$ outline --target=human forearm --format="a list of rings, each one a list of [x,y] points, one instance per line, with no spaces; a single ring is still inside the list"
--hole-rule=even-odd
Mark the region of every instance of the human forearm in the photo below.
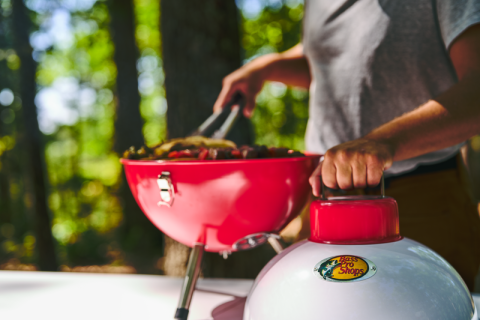
[[[314,190],[314,194],[318,195],[320,188],[319,176],[322,176],[324,182],[328,187],[346,189],[353,187],[375,186],[379,181],[383,171],[391,166],[393,162],[403,160],[448,147],[461,142],[480,132],[480,94],[477,89],[480,78],[480,73],[467,75],[457,84],[435,99],[430,101],[416,109],[383,125],[361,138],[341,144],[330,149],[325,154],[324,161],[315,171],[310,180]]]
[[[244,94],[246,100],[244,111],[245,115],[250,116],[255,106],[255,98],[262,88],[265,81],[277,81],[282,82],[288,85],[308,88],[310,84],[310,73],[308,64],[303,54],[302,44],[300,44],[282,53],[274,53],[265,55],[257,58],[246,64],[224,78],[222,90],[214,106],[215,111],[221,110],[233,96],[238,91]]]
[[[281,82],[287,85],[305,88],[309,89],[311,78],[308,62],[303,54],[303,46],[300,44],[282,53],[275,53],[264,56],[265,61],[261,61],[264,63],[264,77],[265,81],[276,81]],[[262,56],[258,59],[264,58]]]
[[[474,25],[468,29],[455,40],[450,49],[451,60],[460,81],[444,93],[415,110],[400,117],[376,129],[365,137],[378,141],[384,141],[394,149],[394,161],[406,159],[453,145],[463,141],[480,132],[480,90],[478,90],[480,82],[480,25]]]
[[[477,87],[480,82],[480,74],[473,74],[465,77],[457,84],[435,99],[429,101],[415,110],[404,115],[374,130],[363,138],[372,140],[389,145],[393,151],[393,161],[403,160],[448,147],[466,140],[476,134],[480,133],[480,92]]]

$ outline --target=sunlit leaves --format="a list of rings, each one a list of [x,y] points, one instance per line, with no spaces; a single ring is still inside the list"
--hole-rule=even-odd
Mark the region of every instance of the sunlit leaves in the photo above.
[[[154,50],[157,56],[160,56],[160,30],[159,26],[160,18],[160,8],[159,1],[145,0],[134,0],[135,10],[135,14],[137,22],[136,33],[137,46],[142,50],[148,48],[150,48]]]
[[[0,156],[6,151],[11,150],[15,145],[15,140],[12,136],[6,135],[7,136],[0,137]]]
[[[273,10],[267,6],[256,19],[243,19],[243,31],[242,44],[245,51],[245,55],[247,59],[272,50],[280,52],[288,49],[296,44],[300,41],[301,31],[301,20],[295,20],[290,17],[290,13],[297,10],[303,11],[303,6],[299,5],[293,8],[287,6],[283,6],[277,10]]]
[[[7,58],[7,66],[12,70],[16,70],[20,68],[21,62],[19,58],[16,54],[10,54]]]
[[[140,108],[144,122],[143,133],[147,145],[155,145],[162,141],[166,135],[166,128],[165,115],[167,107],[165,97],[165,92],[163,86],[164,76],[160,51],[160,30],[159,26],[160,20],[160,7],[158,1],[150,0],[135,0],[136,34],[137,45],[140,51],[141,55],[137,63],[137,69],[140,74],[138,80],[140,93],[142,98]]]
[[[0,61],[5,60],[9,69],[14,70],[15,70],[19,69],[21,62],[19,58],[13,49],[9,49],[5,50],[0,49]]]
[[[39,1],[33,1],[30,6],[37,9],[37,20],[40,24],[32,39],[38,64],[37,81],[40,90],[37,99],[40,115],[39,119],[45,133],[49,134],[45,151],[50,186],[49,207],[54,214],[52,231],[55,238],[61,245],[60,257],[73,257],[74,252],[68,253],[78,241],[83,241],[82,248],[96,252],[96,247],[103,241],[101,237],[83,237],[83,233],[93,230],[100,233],[110,232],[116,228],[122,219],[121,206],[115,192],[121,172],[118,156],[111,151],[114,129],[113,124],[115,115],[113,90],[117,70],[113,60],[114,47],[110,36],[108,11],[105,3],[91,1],[89,6],[72,7],[62,2],[46,7]],[[66,32],[55,32],[55,24],[64,23]],[[59,36],[63,36],[63,44],[59,44]],[[49,128],[44,125],[50,121]]]
[[[255,125],[257,143],[275,146],[284,146],[300,150],[304,149],[304,137],[308,115],[308,94],[306,90],[294,89],[287,89],[284,85],[277,83],[271,83],[266,85],[257,98],[257,107],[252,119]],[[244,17],[242,27],[243,27],[242,44],[245,51],[245,59],[248,61],[260,55],[272,52],[280,52],[288,49],[300,42],[301,32],[301,19],[303,15],[303,5],[298,1],[291,0],[280,6],[278,4],[267,6],[254,18]]]
[[[83,176],[87,179],[99,179],[104,185],[109,186],[113,186],[117,181],[121,172],[121,166],[117,158],[113,153],[100,158],[90,158],[86,157],[80,160],[79,165],[80,170]]]
[[[121,200],[115,194],[122,172],[118,157],[111,151],[114,132],[115,106],[114,88],[117,70],[113,60],[114,48],[109,29],[109,15],[105,1],[27,0],[27,4],[34,12],[33,19],[37,26],[30,39],[34,49],[33,56],[38,63],[37,76],[38,91],[37,104],[40,115],[39,119],[45,134],[48,181],[48,203],[53,216],[53,234],[59,245],[62,264],[77,261],[77,257],[97,257],[116,250],[115,239],[112,235],[123,219]],[[142,116],[145,122],[143,131],[147,144],[154,145],[166,137],[165,115],[167,108],[165,97],[163,65],[161,47],[159,2],[154,0],[134,0],[136,25],[135,34],[140,56],[137,65]],[[299,0],[245,0],[258,8],[243,16],[241,27],[241,39],[245,61],[263,53],[284,51],[299,42],[303,7]],[[306,104],[309,95],[304,91],[291,90],[280,84],[268,84],[257,99],[258,106],[253,118],[258,143],[303,149],[303,138],[308,111]],[[35,245],[34,237],[12,222],[0,230],[3,236],[1,250],[22,259],[32,256]],[[27,192],[22,180],[10,179],[8,192],[11,200],[20,202],[28,211],[34,202],[33,196]],[[2,125],[12,122],[19,103],[15,97],[12,103],[8,92],[0,97]],[[0,51],[0,61],[12,72],[20,67],[20,62],[14,51],[3,47]],[[15,135],[3,134],[0,140],[0,157],[16,145]],[[10,0],[0,0],[3,16],[8,15]],[[121,263],[121,253],[114,257],[115,263]],[[41,117],[48,117],[50,122]]]

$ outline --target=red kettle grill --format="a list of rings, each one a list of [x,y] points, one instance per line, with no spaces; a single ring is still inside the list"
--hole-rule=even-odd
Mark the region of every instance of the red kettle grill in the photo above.
[[[139,206],[152,223],[173,239],[192,248],[186,275],[175,319],[187,319],[188,310],[198,274],[203,251],[218,252],[228,254],[235,251],[249,249],[264,243],[273,237],[278,237],[277,233],[302,211],[312,191],[307,180],[318,163],[320,155],[308,155],[304,157],[262,159],[167,161],[121,159],[129,186]],[[231,113],[221,128],[214,133],[215,138],[222,138],[233,124],[237,116],[242,110],[238,107],[233,107]],[[195,132],[202,135],[211,128],[218,115],[214,114]]]

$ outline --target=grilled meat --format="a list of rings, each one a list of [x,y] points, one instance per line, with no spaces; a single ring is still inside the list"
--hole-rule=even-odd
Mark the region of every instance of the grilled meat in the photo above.
[[[232,141],[220,139],[212,139],[199,136],[195,136],[181,139],[172,139],[150,148],[145,146],[136,151],[133,146],[123,153],[123,158],[139,160],[212,160],[235,159],[281,158],[288,157],[299,157],[304,156],[302,153],[284,148],[268,148],[265,146],[243,146],[238,149]]]

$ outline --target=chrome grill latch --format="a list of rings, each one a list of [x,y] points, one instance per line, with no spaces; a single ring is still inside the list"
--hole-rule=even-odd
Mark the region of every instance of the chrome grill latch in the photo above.
[[[170,172],[164,171],[158,176],[157,183],[160,190],[160,196],[161,200],[156,204],[159,206],[164,205],[170,207],[173,205],[175,194],[174,188],[172,183],[171,178]]]

